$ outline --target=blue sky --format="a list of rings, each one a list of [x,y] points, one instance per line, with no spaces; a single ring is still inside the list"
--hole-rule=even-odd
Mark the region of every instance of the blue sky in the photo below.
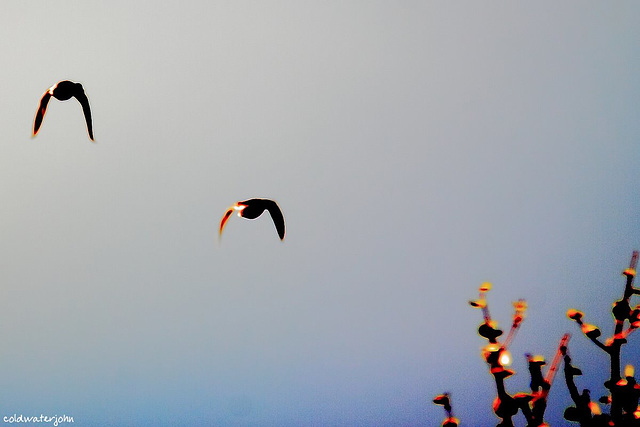
[[[81,425],[435,425],[444,413],[429,402],[437,393],[451,391],[456,414],[468,427],[495,422],[489,406],[496,393],[479,351],[483,343],[476,331],[482,316],[466,304],[485,280],[495,285],[488,297],[492,315],[507,329],[514,299],[527,298],[530,311],[512,347],[517,375],[507,381],[508,391],[525,391],[529,382],[523,353],[543,354],[549,361],[563,332],[573,333],[570,347],[575,364],[585,372],[578,385],[603,395],[607,361],[564,315],[568,308],[579,308],[608,335],[612,332],[610,304],[623,294],[622,272],[640,242],[638,191],[639,10],[637,3],[562,2],[511,3],[434,2],[173,2],[14,2],[4,5],[0,20],[0,49],[3,59],[0,156],[2,211],[0,326],[3,390],[0,394],[0,413],[69,414]],[[67,79],[82,83],[92,106],[96,144],[89,142],[79,104],[52,100],[38,137],[29,137],[41,93],[57,81]],[[251,222],[232,218],[220,243],[217,238],[218,221],[231,203],[253,197],[273,198],[281,205],[287,224],[287,238],[281,243],[267,217]],[[562,381],[555,382],[546,420],[557,426],[570,399]],[[622,356],[637,363],[640,341],[633,335]]]

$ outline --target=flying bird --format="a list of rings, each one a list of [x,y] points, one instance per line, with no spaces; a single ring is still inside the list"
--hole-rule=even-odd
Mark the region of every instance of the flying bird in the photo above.
[[[220,224],[219,235],[221,236],[226,223],[230,217],[236,211],[240,217],[252,220],[257,218],[262,215],[265,210],[269,212],[273,221],[278,234],[281,240],[283,240],[285,236],[285,222],[282,212],[276,202],[268,199],[250,199],[236,203],[227,210],[222,219]]]
[[[80,103],[83,109],[88,132],[90,139],[94,141],[92,125],[91,113],[88,99],[81,84],[65,80],[56,84],[47,90],[41,98],[39,107],[35,118],[33,130],[33,136],[35,137],[39,130],[46,112],[47,106],[51,97],[52,96],[61,101],[65,101],[74,96]]]

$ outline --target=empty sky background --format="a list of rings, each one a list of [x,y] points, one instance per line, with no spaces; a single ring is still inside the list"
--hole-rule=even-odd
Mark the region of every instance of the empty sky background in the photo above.
[[[71,415],[78,425],[109,426],[243,425],[264,426],[439,425],[445,412],[430,402],[435,395],[450,390],[456,415],[468,426],[496,425],[490,406],[496,389],[479,352],[484,342],[476,333],[482,314],[467,304],[484,280],[495,284],[488,296],[491,312],[505,330],[509,327],[514,299],[528,299],[528,315],[512,346],[516,375],[505,382],[509,392],[526,391],[529,380],[524,353],[542,354],[550,361],[563,333],[571,332],[570,352],[585,375],[576,381],[596,398],[603,394],[609,361],[565,316],[567,308],[579,308],[608,335],[612,334],[611,303],[622,296],[625,279],[620,275],[640,241],[639,181],[640,7],[637,2],[569,2],[283,1],[198,2],[112,1],[39,2],[5,2],[1,7],[0,154],[0,272],[0,415]],[[89,141],[79,103],[52,100],[38,137],[29,138],[40,97],[55,82],[67,79],[83,83],[92,107],[96,144]],[[252,197],[274,198],[281,206],[288,226],[285,242],[280,242],[268,217],[250,222],[232,217],[219,243],[218,222],[229,204]],[[560,374],[551,392],[546,421],[559,426],[570,398]],[[623,363],[639,362],[640,334],[623,348]]]

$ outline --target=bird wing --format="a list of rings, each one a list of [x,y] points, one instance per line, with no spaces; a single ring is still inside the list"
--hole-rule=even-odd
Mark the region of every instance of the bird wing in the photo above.
[[[266,208],[269,212],[271,216],[279,236],[282,241],[285,236],[285,221],[282,212],[277,203],[273,201],[269,201]]]
[[[32,136],[35,136],[38,132],[41,125],[46,112],[47,106],[51,97],[51,95],[48,90],[47,92],[45,92],[40,101],[40,103],[34,122],[33,132]]]
[[[89,135],[90,139],[94,141],[92,126],[91,110],[89,104],[88,99],[81,85],[79,88],[73,95],[80,103],[83,109],[84,114]]]
[[[223,229],[226,223],[234,211],[233,206],[231,209],[230,207],[224,215],[221,221],[219,231],[219,236],[221,236],[223,231]]]

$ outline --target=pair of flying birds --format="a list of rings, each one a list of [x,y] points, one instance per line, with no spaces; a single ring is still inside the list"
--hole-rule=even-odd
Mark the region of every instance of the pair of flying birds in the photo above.
[[[83,110],[89,137],[94,142],[91,113],[88,99],[81,84],[65,80],[58,83],[47,90],[41,98],[39,107],[34,121],[33,136],[35,137],[41,127],[47,108],[49,102],[52,96],[61,101],[65,101],[73,97],[79,101]],[[226,224],[231,215],[235,212],[241,217],[252,220],[257,218],[263,214],[266,209],[271,216],[280,239],[283,240],[285,236],[285,223],[283,215],[278,205],[273,200],[255,198],[236,203],[227,210],[222,219],[220,224],[219,233],[221,235]]]

